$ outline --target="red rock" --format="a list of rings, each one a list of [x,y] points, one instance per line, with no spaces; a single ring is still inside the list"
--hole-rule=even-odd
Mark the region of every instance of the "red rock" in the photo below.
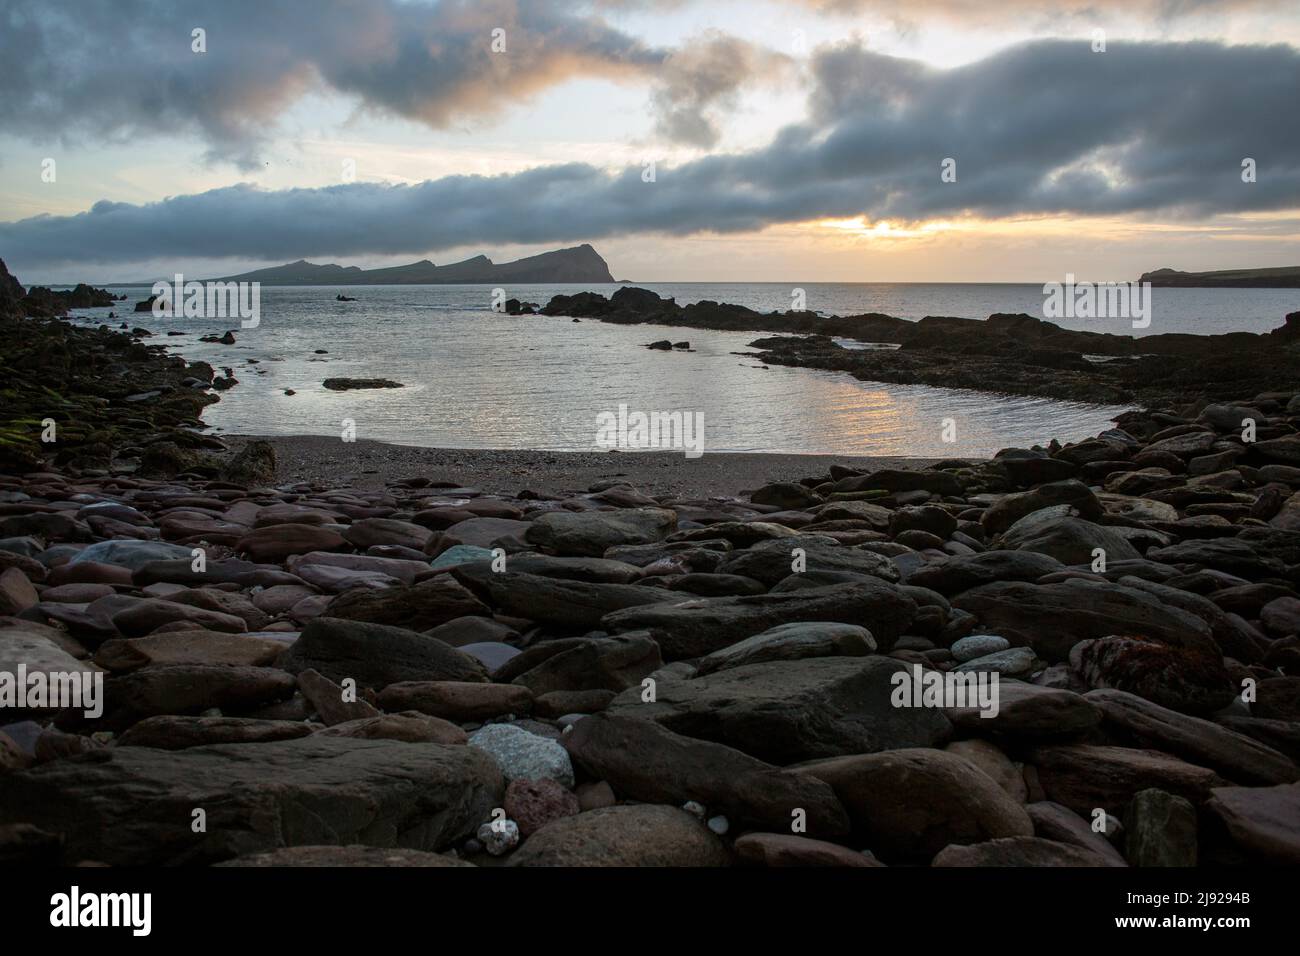
[[[331,530],[304,524],[289,523],[259,528],[244,536],[235,545],[236,551],[254,561],[281,561],[295,554],[303,554],[313,551],[338,551],[347,550],[349,546],[342,536]]]
[[[553,820],[578,814],[580,810],[578,798],[554,780],[525,780],[517,779],[511,781],[505,795],[504,808],[508,818],[516,822],[522,836],[527,837]]]
[[[36,605],[40,599],[36,591],[25,574],[17,568],[10,568],[0,573],[0,615],[7,616],[16,615]]]
[[[748,833],[738,838],[732,847],[742,862],[769,867],[850,867],[861,868],[883,866],[873,856],[833,843],[792,834]]]

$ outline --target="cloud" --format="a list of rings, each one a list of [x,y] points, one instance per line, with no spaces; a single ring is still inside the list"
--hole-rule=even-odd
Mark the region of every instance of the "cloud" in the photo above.
[[[119,0],[59,7],[40,0],[8,0],[0,15],[0,129],[38,139],[133,141],[176,131],[197,134],[207,144],[207,158],[253,168],[279,117],[306,93],[321,90],[355,99],[364,111],[399,117],[436,128],[493,118],[542,91],[576,77],[596,77],[648,85],[663,134],[700,140],[702,129],[716,133],[717,111],[753,73],[756,52],[736,40],[676,51],[651,47],[607,24],[596,7],[571,0],[315,0],[309,5],[267,0]],[[726,53],[742,59],[741,71],[729,74],[716,58]],[[205,30],[206,52],[195,53],[191,37],[193,29]]]
[[[659,85],[651,97],[652,111],[657,115],[656,129],[668,140],[704,148],[714,147],[722,136],[718,114],[734,108],[742,89],[761,83],[774,84],[793,73],[793,60],[789,57],[714,31],[709,31],[667,56],[659,75]]]
[[[1300,84],[1300,52],[1288,46],[1228,46],[1216,43],[1111,43],[1106,53],[1093,53],[1086,42],[1053,40],[1025,43],[963,67],[940,70],[846,45],[822,50],[815,57],[808,120],[783,129],[768,146],[744,153],[712,155],[673,167],[658,166],[653,182],[644,182],[640,166],[611,173],[586,164],[554,165],[500,177],[452,176],[403,187],[363,183],[272,192],[241,185],[144,205],[102,202],[83,214],[0,223],[0,252],[22,267],[87,262],[127,262],[162,257],[256,257],[271,261],[313,256],[420,253],[457,246],[565,242],[650,233],[677,235],[754,231],[773,224],[838,217],[913,222],[942,217],[1107,216],[1153,212],[1187,218],[1300,208],[1300,124],[1288,122]],[[1240,165],[1245,157],[1257,161],[1258,182],[1243,184]],[[944,158],[956,160],[957,182],[940,181]]]

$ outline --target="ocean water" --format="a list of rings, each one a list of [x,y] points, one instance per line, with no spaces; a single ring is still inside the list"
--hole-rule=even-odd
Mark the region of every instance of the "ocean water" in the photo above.
[[[1004,447],[1089,437],[1105,429],[1123,408],[1012,397],[941,388],[861,382],[844,373],[762,366],[746,354],[757,333],[623,325],[537,316],[509,316],[491,311],[491,286],[262,287],[260,326],[244,330],[235,319],[162,318],[129,312],[148,287],[114,289],[131,297],[116,308],[120,320],[155,331],[158,342],[189,358],[232,369],[239,382],[203,414],[214,433],[340,435],[350,421],[358,438],[434,447],[597,451],[601,414],[683,412],[702,422],[702,451],[931,456],[986,456]],[[933,314],[981,318],[998,311],[1042,314],[1042,286],[915,284],[806,284],[807,307],[831,315],[877,311],[912,319]],[[1127,320],[1077,320],[1060,324],[1120,333],[1267,331],[1300,306],[1300,291],[1157,289],[1150,329],[1134,331]],[[792,287],[780,284],[648,284],[643,285],[684,304],[703,299],[739,303],[761,310],[789,308]],[[588,290],[609,293],[617,287],[546,285],[509,288],[507,295],[544,305],[553,295]],[[321,386],[328,377],[385,378],[403,383],[404,388],[335,392]],[[662,338],[690,341],[692,351],[654,352],[643,345]],[[234,346],[197,342],[200,335],[235,330]],[[109,308],[78,312],[76,322],[104,323]],[[357,298],[354,302],[335,302],[338,292]]]

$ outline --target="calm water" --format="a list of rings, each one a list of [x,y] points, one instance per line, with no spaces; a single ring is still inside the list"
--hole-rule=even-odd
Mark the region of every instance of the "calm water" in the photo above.
[[[204,413],[216,433],[339,435],[345,418],[354,421],[358,438],[437,447],[594,450],[598,415],[625,404],[633,411],[702,413],[705,452],[738,451],[936,456],[985,456],[1003,447],[1092,436],[1107,427],[1120,408],[1025,398],[1001,398],[957,390],[860,382],[845,374],[760,366],[742,355],[756,334],[645,326],[628,327],[537,316],[512,317],[490,311],[490,286],[354,286],[346,287],[262,287],[260,327],[243,331],[232,320],[160,319],[128,311],[148,288],[116,289],[131,297],[120,317],[157,333],[178,329],[187,335],[156,339],[189,358],[231,368],[240,382]],[[931,314],[982,318],[995,311],[1041,313],[1041,285],[806,284],[807,307],[830,315],[878,311],[912,319]],[[1300,305],[1294,290],[1156,290],[1150,333],[1269,330]],[[684,304],[707,298],[766,310],[790,307],[790,286],[774,284],[644,284]],[[406,384],[402,389],[331,392],[320,385],[326,377],[384,377]],[[548,285],[507,289],[510,296],[544,304],[554,295],[590,289],[608,294],[616,287]],[[1071,327],[1142,335],[1123,320],[1081,320]],[[689,339],[694,352],[657,352],[641,346],[659,338]],[[235,346],[198,343],[198,335],[236,329]],[[956,442],[943,442],[944,419],[955,421]],[[82,311],[82,319],[98,324],[109,309]],[[359,301],[335,302],[340,291]]]

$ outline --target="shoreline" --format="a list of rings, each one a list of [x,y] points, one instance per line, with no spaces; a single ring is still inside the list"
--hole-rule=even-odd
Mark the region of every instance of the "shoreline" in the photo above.
[[[769,483],[796,481],[809,473],[828,469],[832,464],[862,470],[889,468],[919,470],[943,459],[902,456],[867,456],[779,453],[708,452],[689,460],[680,452],[658,451],[626,452],[582,452],[537,450],[437,448],[367,440],[352,442],[352,457],[344,460],[336,454],[343,443],[337,437],[308,435],[280,436],[222,434],[219,438],[229,446],[231,458],[252,441],[266,441],[276,449],[279,481],[311,481],[373,489],[417,473],[435,481],[452,481],[490,493],[516,494],[523,489],[549,494],[584,492],[598,482],[620,479],[649,494],[698,498],[739,496]]]

